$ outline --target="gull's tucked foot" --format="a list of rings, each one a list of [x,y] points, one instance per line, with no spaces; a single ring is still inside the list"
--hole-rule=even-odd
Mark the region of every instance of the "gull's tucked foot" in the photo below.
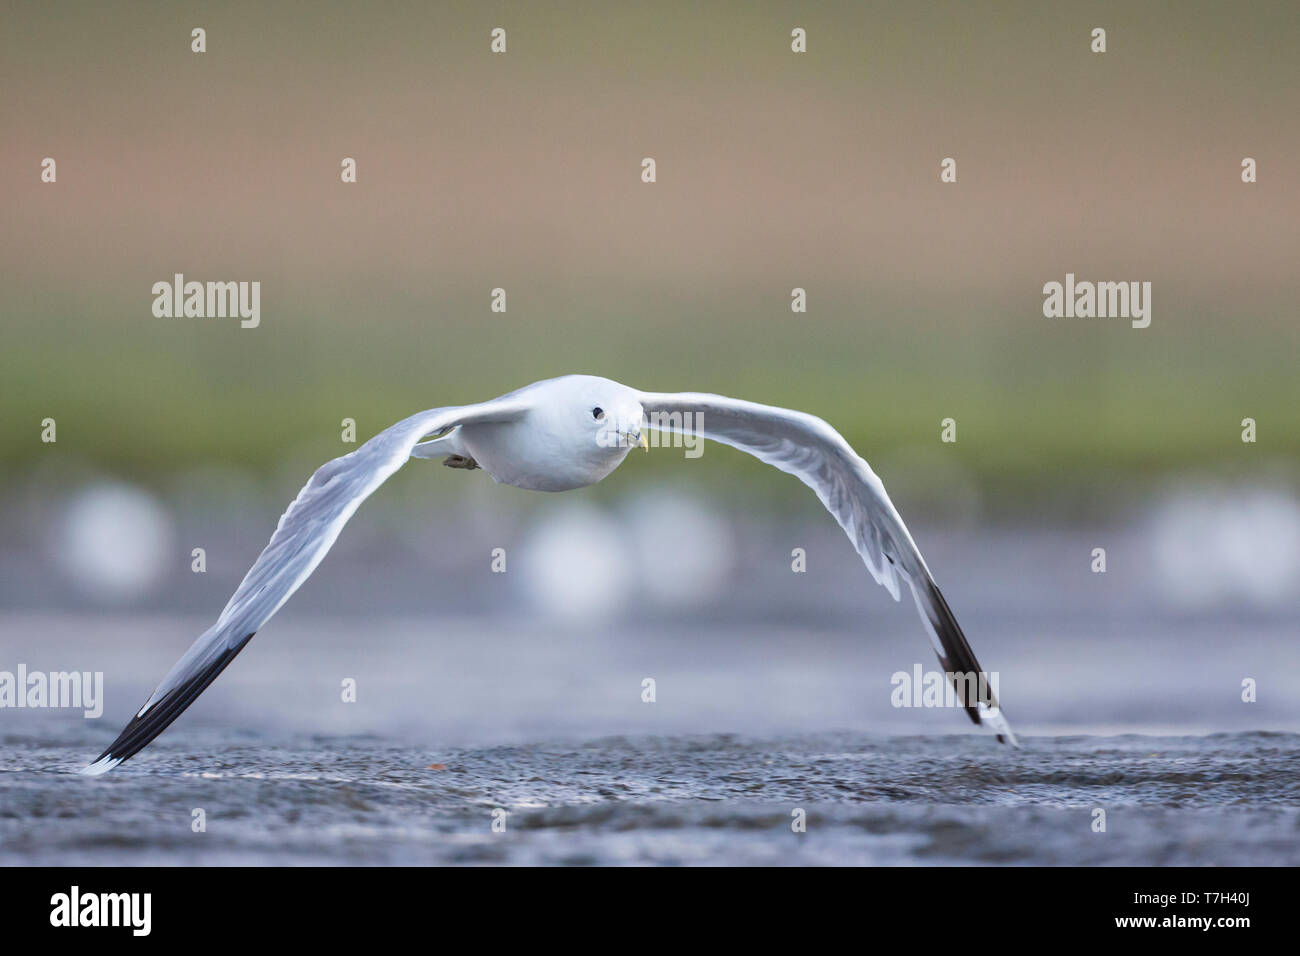
[[[481,466],[471,457],[462,455],[449,455],[443,460],[443,464],[448,467],[453,468],[471,470],[477,469]]]

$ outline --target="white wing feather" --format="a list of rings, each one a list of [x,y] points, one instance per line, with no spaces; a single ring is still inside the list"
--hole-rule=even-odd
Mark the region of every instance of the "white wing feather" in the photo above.
[[[112,745],[82,773],[96,775],[108,771],[146,746],[189,706],[314,571],[360,504],[407,461],[415,445],[424,437],[467,422],[508,421],[526,412],[529,405],[523,396],[515,393],[478,405],[440,408],[418,413],[382,431],[352,453],[330,461],[317,470],[279,520],[272,538],[245,576],[212,628],[200,636],[169,672]]]

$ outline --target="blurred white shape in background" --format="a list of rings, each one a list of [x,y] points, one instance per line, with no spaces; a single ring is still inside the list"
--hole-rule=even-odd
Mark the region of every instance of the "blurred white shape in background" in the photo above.
[[[67,501],[57,527],[54,545],[56,563],[81,591],[94,599],[115,603],[127,602],[145,594],[160,581],[171,549],[173,535],[170,518],[158,500],[143,490],[118,482],[105,481],[82,487]]]
[[[1179,491],[1170,496],[1153,512],[1150,539],[1156,574],[1166,600],[1178,606],[1202,609],[1241,601],[1264,607],[1279,605],[1294,594],[1300,581],[1300,506],[1292,495],[1275,489],[1256,487],[1204,487]]]
[[[595,623],[631,611],[635,580],[634,560],[622,527],[605,513],[586,503],[562,503],[544,510],[544,517],[529,530],[517,558],[508,554],[508,573],[518,572],[528,598],[538,610],[549,616],[572,623]]]
[[[628,519],[638,564],[638,586],[644,599],[669,608],[690,608],[709,603],[724,589],[734,564],[734,543],[729,525],[701,500],[689,494],[679,492],[651,491],[634,498],[630,503]]]

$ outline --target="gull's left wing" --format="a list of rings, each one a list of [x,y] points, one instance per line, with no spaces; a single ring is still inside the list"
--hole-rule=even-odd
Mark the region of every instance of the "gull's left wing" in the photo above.
[[[879,478],[837,431],[820,418],[800,412],[703,393],[641,393],[640,399],[649,427],[664,431],[699,435],[734,447],[794,476],[810,487],[846,532],[874,579],[898,601],[901,581],[910,587],[919,613],[945,673],[951,674],[956,689],[964,694],[973,689],[970,682],[979,682],[977,699],[961,698],[970,719],[995,731],[1001,741],[1019,746],[986,681],[979,680],[985,675],[954,616]]]
[[[317,470],[279,520],[276,531],[231,598],[215,624],[192,644],[116,739],[95,762],[80,772],[91,775],[103,774],[135,754],[155,738],[200,695],[318,566],[360,504],[407,461],[418,441],[470,422],[509,421],[524,414],[530,406],[523,390],[481,404],[433,409],[410,417],[381,432],[353,452],[326,463]]]

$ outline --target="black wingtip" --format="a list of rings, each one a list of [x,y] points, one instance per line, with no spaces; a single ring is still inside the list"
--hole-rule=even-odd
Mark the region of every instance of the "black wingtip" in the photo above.
[[[253,631],[233,646],[225,650],[201,671],[169,692],[142,715],[136,714],[115,740],[88,769],[103,768],[96,772],[103,772],[131,758],[158,736],[207,688],[254,636]]]
[[[963,700],[963,707],[969,719],[978,726],[982,724],[979,706],[981,702],[993,708],[998,706],[996,698],[978,661],[954,615],[937,585],[927,577],[925,589],[929,599],[927,603],[927,614],[944,650],[940,657],[940,661],[946,673],[957,675],[975,674],[978,682],[977,700]],[[955,676],[953,683],[958,691],[966,691]],[[996,739],[1005,743],[1004,735],[999,734]]]

